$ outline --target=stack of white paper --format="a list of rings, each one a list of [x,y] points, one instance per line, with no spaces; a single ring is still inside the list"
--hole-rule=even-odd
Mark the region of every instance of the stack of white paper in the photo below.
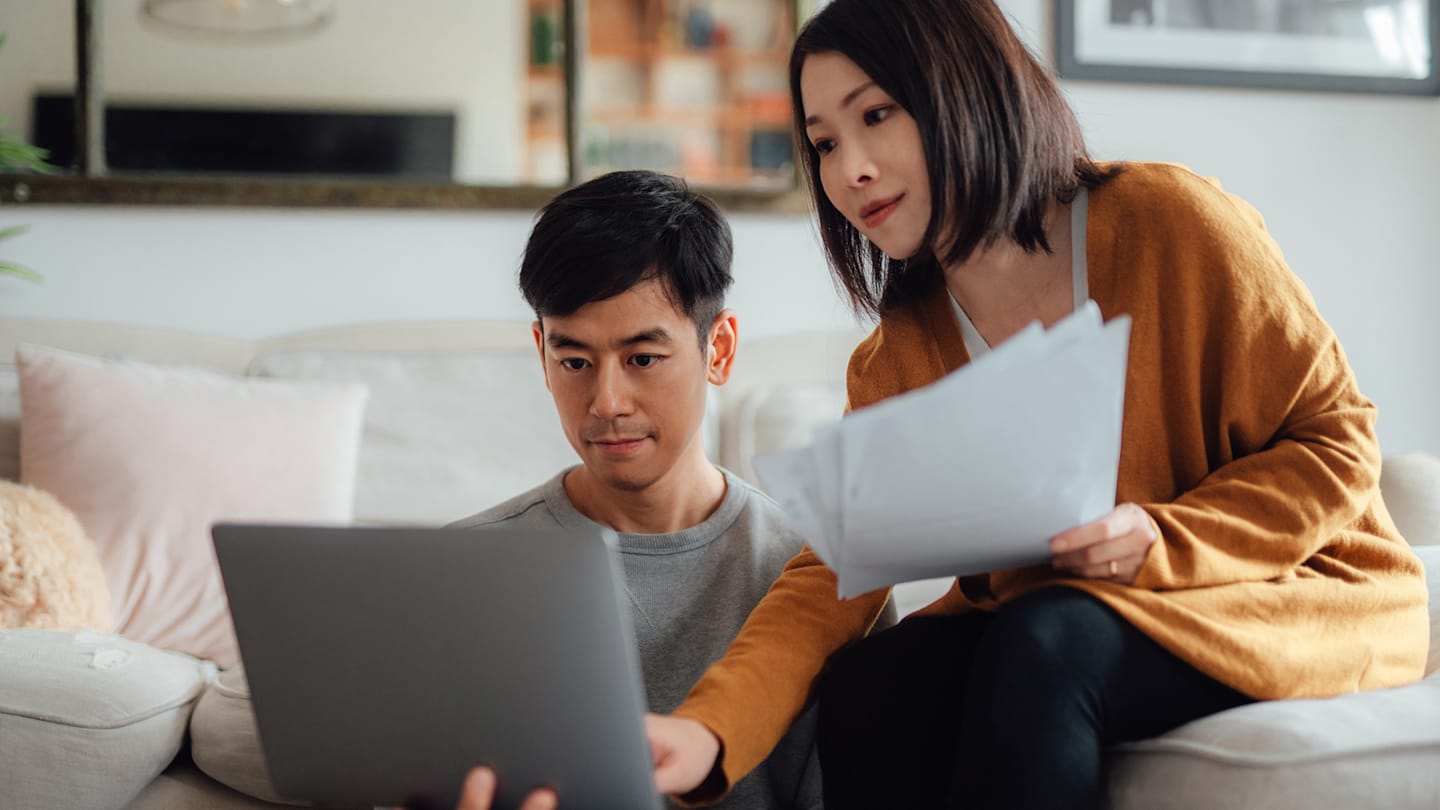
[[[1050,561],[1049,539],[1065,530],[1101,517],[1114,508],[1120,444],[1130,319],[1121,315],[1103,326],[1097,305],[1091,302],[1047,331],[1034,323],[989,353],[927,387],[882,402],[815,431],[812,444],[757,459],[756,467],[765,485],[823,561],[837,573],[841,598],[911,580],[972,574]]]

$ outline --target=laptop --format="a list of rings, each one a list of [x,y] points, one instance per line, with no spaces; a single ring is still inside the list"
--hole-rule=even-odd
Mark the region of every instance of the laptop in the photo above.
[[[643,726],[644,690],[611,532],[492,529],[339,528],[220,524],[212,532],[273,786],[286,797],[342,805],[453,809],[466,773],[476,764],[490,764],[500,774],[496,808],[516,807],[534,786],[554,787],[565,810],[659,808]]]

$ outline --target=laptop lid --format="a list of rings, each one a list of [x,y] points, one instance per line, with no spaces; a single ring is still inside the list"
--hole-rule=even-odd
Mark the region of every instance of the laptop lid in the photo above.
[[[216,525],[212,533],[275,790],[288,797],[341,804],[453,808],[466,772],[476,764],[492,764],[501,778],[496,808],[516,807],[530,789],[544,784],[555,789],[567,810],[594,808],[659,808],[643,726],[645,703],[638,659],[610,533],[563,530],[334,528],[263,525]]]

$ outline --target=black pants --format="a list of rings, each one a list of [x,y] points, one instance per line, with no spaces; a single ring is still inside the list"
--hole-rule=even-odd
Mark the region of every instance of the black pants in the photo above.
[[[1102,757],[1107,744],[1156,736],[1196,718],[1249,702],[1250,698],[1204,675],[1157,645],[1102,603],[1082,591],[1053,586],[1015,600],[994,613],[911,619],[841,650],[832,657],[820,681],[818,741],[827,810],[959,808],[1097,808],[1102,797]]]

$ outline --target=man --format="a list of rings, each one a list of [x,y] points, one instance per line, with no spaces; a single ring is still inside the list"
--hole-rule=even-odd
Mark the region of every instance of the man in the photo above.
[[[732,242],[728,226],[714,204],[669,176],[632,170],[605,175],[561,194],[543,209],[528,241],[518,282],[536,317],[533,335],[564,432],[582,461],[539,487],[456,524],[461,527],[608,527],[616,531],[651,713],[673,711],[709,665],[720,658],[756,603],[802,544],[771,499],[708,460],[699,434],[710,386],[727,382],[736,351],[737,321],[723,300],[731,281]],[[737,808],[820,807],[818,769],[812,756],[813,724],[805,716],[759,769],[739,782],[719,806]],[[467,779],[462,807],[489,808],[499,774],[478,768]],[[554,807],[558,798],[548,789],[530,795],[525,809]]]

